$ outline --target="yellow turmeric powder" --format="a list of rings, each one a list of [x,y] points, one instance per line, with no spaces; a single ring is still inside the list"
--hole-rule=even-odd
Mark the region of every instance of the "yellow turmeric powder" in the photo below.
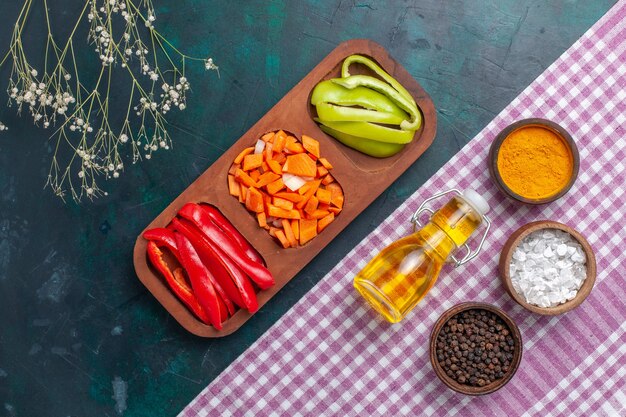
[[[566,186],[573,173],[573,157],[571,151],[563,139],[553,131],[539,126],[526,126],[512,132],[503,141],[498,152],[497,167],[503,181],[511,191],[523,197],[533,200],[547,198],[556,194]]]

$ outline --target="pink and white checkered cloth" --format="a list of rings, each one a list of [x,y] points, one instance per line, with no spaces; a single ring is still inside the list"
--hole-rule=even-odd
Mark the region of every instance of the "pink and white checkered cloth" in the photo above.
[[[626,168],[626,2],[621,1],[527,88],[479,134],[351,252],[267,332],[192,401],[179,415],[184,416],[332,416],[458,415],[462,416],[573,415],[626,416]],[[474,188],[490,201],[493,229],[479,258],[456,270],[446,268],[432,291],[400,325],[389,325],[377,316],[358,296],[352,286],[352,278],[379,249],[410,232],[409,218],[420,202],[434,193],[451,188]],[[497,277],[497,264],[502,246],[510,234],[521,225],[539,219],[554,219],[570,225],[586,236],[595,251],[598,263],[597,283],[587,300],[578,308],[562,316],[546,317],[529,313],[510,299]],[[470,397],[455,393],[439,381],[430,365],[428,347],[431,328],[442,312],[461,301],[485,301],[503,307],[520,326],[524,348],[521,366],[507,386],[489,396]],[[543,117],[557,122],[571,133],[580,149],[580,177],[567,195],[555,203],[537,207],[522,206],[505,200],[488,178],[487,153],[493,138],[511,122],[530,117]]]

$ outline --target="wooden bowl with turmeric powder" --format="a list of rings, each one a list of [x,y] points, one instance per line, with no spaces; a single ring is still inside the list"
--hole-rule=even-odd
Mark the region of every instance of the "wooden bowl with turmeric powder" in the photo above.
[[[489,171],[494,182],[503,194],[516,201],[535,205],[553,202],[567,193],[576,180],[579,169],[579,154],[577,146],[569,133],[559,125],[551,121],[538,118],[531,118],[518,121],[505,128],[495,139],[490,149],[489,158]]]

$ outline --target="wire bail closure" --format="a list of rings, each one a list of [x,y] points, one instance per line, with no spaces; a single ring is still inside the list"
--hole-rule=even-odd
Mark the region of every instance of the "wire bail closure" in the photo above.
[[[460,260],[453,254],[449,255],[450,260],[447,260],[446,263],[453,263],[455,268],[464,264],[475,258],[481,251],[491,226],[491,222],[487,216],[481,213],[480,213],[486,225],[486,229],[483,234],[478,247],[473,251],[467,243],[462,245],[466,252],[464,256]],[[419,219],[425,212],[429,213],[429,216],[433,216],[434,212],[431,208],[427,207],[427,204],[445,195],[452,193],[462,197],[463,195],[460,190],[454,188],[447,191],[438,193],[427,199],[422,203],[411,217],[410,221],[413,225],[413,231],[414,233],[419,225],[420,229],[423,225]]]

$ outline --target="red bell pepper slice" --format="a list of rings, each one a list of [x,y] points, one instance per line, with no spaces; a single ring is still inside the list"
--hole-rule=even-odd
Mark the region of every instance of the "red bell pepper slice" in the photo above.
[[[156,242],[158,246],[166,246],[179,260],[178,248],[177,250],[176,242],[173,231],[165,228],[154,228],[144,232],[143,237],[148,240]]]
[[[159,248],[155,241],[149,241],[147,248],[148,257],[153,266],[161,273],[174,293],[203,323],[208,324],[210,323],[209,317],[198,302],[191,289],[186,283],[181,269],[177,268],[173,273],[163,258],[163,253]],[[175,246],[176,254],[179,254]]]
[[[173,227],[179,232],[185,235],[193,244],[204,263],[224,289],[226,293],[235,304],[242,308],[246,308],[251,313],[258,311],[258,301],[252,284],[248,278],[234,262],[224,254],[218,246],[209,241],[195,225],[188,220],[174,218],[172,222]]]
[[[192,288],[200,304],[207,313],[211,324],[218,330],[222,330],[222,323],[226,318],[224,312],[225,308],[220,305],[220,300],[214,286],[211,282],[208,269],[204,266],[198,254],[190,241],[183,235],[179,233],[175,233],[176,242],[179,250],[182,265],[187,272],[190,279]]]
[[[266,289],[274,285],[275,281],[269,270],[263,265],[251,260],[241,247],[236,243],[214,223],[206,212],[198,204],[188,203],[178,213],[181,217],[185,218],[193,222],[204,234],[208,239],[216,245],[244,272],[262,289]]]
[[[265,265],[264,261],[260,254],[256,250],[247,240],[217,208],[211,205],[205,204],[201,204],[202,209],[206,212],[214,223],[241,247],[249,258],[260,264]]]

